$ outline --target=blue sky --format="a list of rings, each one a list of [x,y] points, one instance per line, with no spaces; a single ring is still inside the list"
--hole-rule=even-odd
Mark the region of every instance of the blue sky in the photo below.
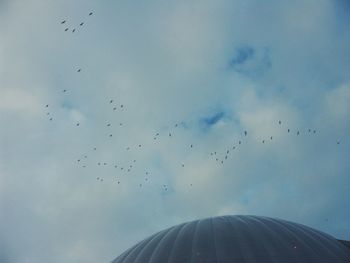
[[[156,231],[189,220],[227,214],[254,214],[280,218],[305,224],[343,239],[350,239],[348,201],[350,197],[349,156],[350,107],[349,50],[350,43],[349,6],[346,1],[317,0],[299,1],[198,1],[82,1],[0,0],[0,262],[108,262],[132,245]]]

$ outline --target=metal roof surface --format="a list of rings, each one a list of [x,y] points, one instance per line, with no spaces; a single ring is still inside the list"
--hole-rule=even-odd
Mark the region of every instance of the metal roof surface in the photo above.
[[[172,227],[155,234],[126,251],[113,261],[113,263],[227,263],[261,263],[265,262],[280,263],[337,263],[350,262],[350,250],[331,236],[319,231],[303,225],[283,220],[256,216],[222,216],[189,222]]]

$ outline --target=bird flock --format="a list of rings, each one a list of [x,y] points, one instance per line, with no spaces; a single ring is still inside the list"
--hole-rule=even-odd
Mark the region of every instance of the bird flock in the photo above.
[[[149,137],[149,142],[137,143],[127,146],[123,149],[118,149],[127,153],[130,158],[125,162],[109,162],[101,160],[96,160],[99,151],[103,151],[102,147],[96,145],[90,148],[89,154],[85,153],[79,155],[75,162],[78,167],[84,169],[91,167],[110,167],[118,171],[117,175],[112,180],[118,185],[122,185],[124,181],[129,178],[120,176],[130,174],[136,166],[140,163],[135,156],[139,156],[135,153],[145,150],[145,145],[149,145],[150,142],[161,144],[164,140],[171,140],[176,137],[177,131],[184,127],[180,121],[169,126],[167,130],[161,132],[157,131]],[[244,130],[241,134],[240,138],[229,144],[224,150],[207,152],[208,159],[221,166],[230,161],[231,153],[238,150],[249,135],[249,130]],[[114,134],[112,127],[116,127],[123,128],[124,122],[120,121],[108,121],[105,123],[106,137],[113,141],[114,138],[121,139]],[[124,112],[128,110],[126,106],[122,103],[113,98],[105,101],[111,112]],[[67,19],[59,23],[64,27],[63,31],[74,33],[85,25],[85,21],[81,21],[78,25],[71,25]],[[142,179],[139,180],[138,185],[141,188],[150,183],[151,183],[151,169],[144,166]],[[302,133],[301,130],[293,129],[285,126],[280,119],[275,123],[288,134],[294,134],[299,137]],[[55,118],[50,110],[51,106],[47,103],[45,106],[48,121],[52,122]],[[186,151],[196,153],[197,147],[193,142],[185,146]],[[271,135],[261,139],[261,144],[266,144],[275,140],[274,136]],[[103,171],[94,178],[98,182],[106,182],[106,176],[102,175]],[[316,135],[316,129],[310,128],[303,132],[304,134]],[[162,184],[161,189],[166,192],[170,189],[168,184]],[[182,168],[186,168],[186,162],[178,162],[178,167]],[[74,126],[79,127],[83,126],[80,122],[76,122]],[[76,68],[76,73],[82,72],[82,68]],[[89,12],[87,17],[93,16],[94,12]],[[192,187],[194,183],[190,182],[187,186]],[[63,89],[62,92],[67,93],[68,89]],[[339,145],[341,141],[337,140],[335,144]],[[111,140],[109,144],[114,144]]]

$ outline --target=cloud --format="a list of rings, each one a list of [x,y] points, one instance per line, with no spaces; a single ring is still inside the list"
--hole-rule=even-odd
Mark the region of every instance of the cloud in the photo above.
[[[149,235],[166,227],[193,219],[230,213],[274,216],[309,225],[340,238],[349,239],[350,231],[348,224],[349,146],[349,62],[346,56],[350,40],[345,27],[338,27],[347,16],[340,11],[342,4],[328,0],[286,3],[272,1],[268,4],[257,1],[178,1],[173,3],[161,1],[126,2],[64,1],[42,1],[32,0],[27,3],[20,1],[6,2],[6,8],[1,10],[0,35],[0,145],[0,262],[108,262],[129,247]],[[65,31],[60,23],[65,18],[70,29],[84,21],[84,25],[74,33]],[[92,9],[95,15],[87,16]]]

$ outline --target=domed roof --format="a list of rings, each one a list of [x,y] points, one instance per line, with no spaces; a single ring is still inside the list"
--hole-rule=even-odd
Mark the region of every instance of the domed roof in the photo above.
[[[159,232],[142,241],[122,254],[112,262],[117,263],[187,263],[197,262],[210,263],[251,263],[264,262],[287,263],[291,262],[320,263],[350,262],[350,250],[331,236],[303,225],[273,218],[253,216],[223,216],[184,223]]]

